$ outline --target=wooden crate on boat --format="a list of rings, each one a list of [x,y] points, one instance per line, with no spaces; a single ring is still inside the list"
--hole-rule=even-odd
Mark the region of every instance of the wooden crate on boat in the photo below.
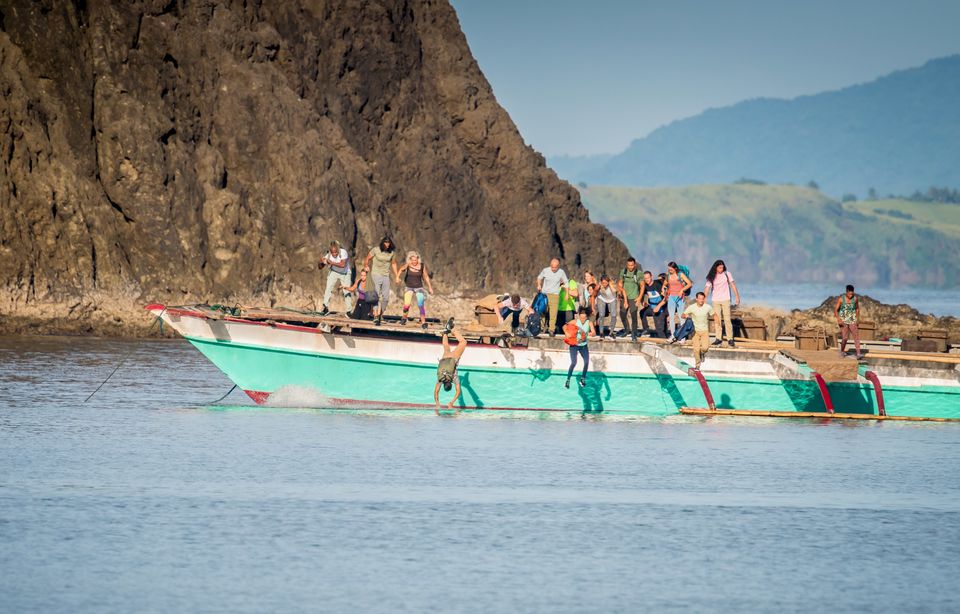
[[[500,322],[496,310],[498,308],[499,298],[497,295],[488,295],[476,302],[474,311],[477,322],[482,326],[494,328],[499,326]]]
[[[742,317],[740,320],[740,334],[747,339],[765,341],[767,337],[766,325],[763,319],[752,317]],[[737,325],[734,321],[735,330]]]
[[[900,349],[904,352],[913,352],[934,353],[938,352],[938,346],[936,340],[926,339],[906,339],[902,341]]]
[[[875,322],[869,321],[860,321],[858,324],[858,329],[861,341],[871,341],[876,339],[876,326]]]
[[[495,312],[479,306],[475,308],[475,316],[477,321],[481,326],[488,327],[497,327],[499,324],[499,320],[497,315]]]
[[[796,349],[803,350],[821,351],[827,349],[828,343],[827,335],[823,329],[798,329],[795,334],[795,345]]]
[[[918,340],[925,341],[933,341],[936,349],[927,351],[946,352],[947,348],[947,331],[944,329],[924,329],[919,331],[918,336]]]

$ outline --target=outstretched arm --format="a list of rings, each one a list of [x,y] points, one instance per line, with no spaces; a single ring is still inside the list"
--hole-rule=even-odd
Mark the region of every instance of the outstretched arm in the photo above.
[[[404,271],[409,267],[405,264],[397,268],[395,262],[393,267],[395,280],[398,285],[401,281],[401,276]]]
[[[430,294],[433,295],[434,293],[432,286],[431,276],[425,263],[422,267],[423,271],[423,275],[424,281]]]
[[[459,377],[455,377],[455,395],[452,400],[448,403],[447,407],[452,408],[459,398],[461,394],[461,388],[460,381]]]

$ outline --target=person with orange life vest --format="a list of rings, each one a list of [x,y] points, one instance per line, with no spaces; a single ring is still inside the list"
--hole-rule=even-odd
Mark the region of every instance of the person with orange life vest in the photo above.
[[[564,325],[565,342],[569,346],[570,362],[565,387],[569,388],[572,375],[578,361],[578,356],[583,357],[583,365],[582,374],[578,381],[581,388],[586,386],[586,376],[589,365],[588,337],[596,335],[594,328],[588,317],[588,310],[582,306],[574,319]]]

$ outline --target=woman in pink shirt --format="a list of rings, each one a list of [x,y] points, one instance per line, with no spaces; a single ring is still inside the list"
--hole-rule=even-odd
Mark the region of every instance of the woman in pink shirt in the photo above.
[[[706,277],[707,281],[704,292],[709,294],[712,290],[711,304],[720,316],[723,323],[723,327],[730,347],[735,347],[731,314],[731,290],[735,299],[733,306],[739,305],[740,297],[732,275],[727,269],[723,260],[717,260],[710,269]],[[716,334],[714,345],[721,345],[724,333],[718,330]]]

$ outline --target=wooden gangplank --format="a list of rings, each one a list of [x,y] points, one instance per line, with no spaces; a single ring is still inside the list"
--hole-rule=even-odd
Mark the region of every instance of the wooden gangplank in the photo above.
[[[683,407],[679,410],[682,415],[711,416],[771,417],[782,418],[807,418],[853,420],[896,421],[939,422],[960,422],[960,418],[949,418],[906,416],[898,416],[867,414],[847,413],[804,412],[794,411],[730,409],[716,409]]]

